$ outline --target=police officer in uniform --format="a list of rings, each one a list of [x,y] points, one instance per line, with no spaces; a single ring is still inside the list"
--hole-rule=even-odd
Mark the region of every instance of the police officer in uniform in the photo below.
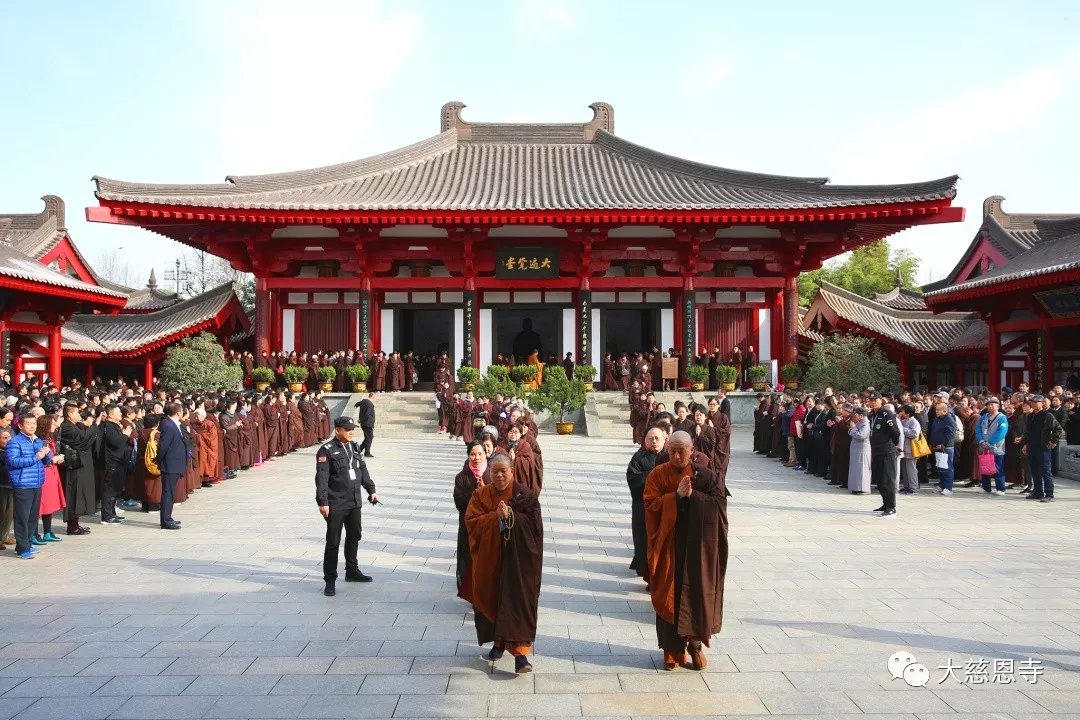
[[[898,477],[898,445],[901,435],[901,430],[895,415],[884,408],[881,393],[874,391],[870,396],[871,413],[868,417],[871,429],[870,439],[871,453],[871,482],[876,484],[884,504],[874,512],[881,512],[881,517],[891,517],[896,515],[896,501]]]
[[[325,596],[334,596],[337,576],[338,554],[343,527],[345,535],[346,582],[369,582],[373,579],[361,572],[357,563],[357,550],[361,535],[361,523],[362,491],[366,491],[369,503],[376,504],[378,500],[375,487],[363,460],[361,447],[353,441],[354,421],[348,417],[338,417],[335,422],[335,437],[320,448],[316,456],[316,503],[327,524],[324,564]]]

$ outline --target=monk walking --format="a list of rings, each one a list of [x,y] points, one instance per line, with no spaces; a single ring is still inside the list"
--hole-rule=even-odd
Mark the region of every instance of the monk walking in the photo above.
[[[694,451],[693,440],[685,431],[672,433],[667,445],[670,460],[654,468],[647,478],[644,497],[648,538],[648,561],[651,597],[655,612],[658,644],[664,653],[664,667],[670,671],[685,663],[688,650],[694,670],[703,670],[708,664],[701,645],[709,646],[711,636],[721,631],[724,584],[728,554],[727,494],[724,473],[715,474],[707,468],[691,462]]]
[[[533,671],[528,659],[535,638],[543,559],[543,526],[539,501],[529,489],[515,481],[512,460],[500,451],[487,461],[492,483],[475,489],[466,511],[465,516],[471,560],[471,585],[474,620],[479,646],[493,641],[493,648],[487,655],[488,660],[497,661],[508,651],[515,659],[515,671],[520,674]]]

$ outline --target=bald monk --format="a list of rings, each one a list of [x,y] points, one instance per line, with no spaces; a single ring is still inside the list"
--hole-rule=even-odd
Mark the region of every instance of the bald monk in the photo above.
[[[535,638],[543,559],[543,526],[539,502],[532,492],[514,479],[513,461],[505,454],[497,451],[488,461],[491,483],[475,489],[465,512],[471,563],[471,585],[474,620],[479,646],[492,641],[493,647],[486,657],[493,662],[499,660],[507,651],[515,657],[515,671],[522,674],[533,671],[528,659]]]
[[[654,468],[647,478],[644,497],[648,538],[648,562],[651,598],[655,612],[658,644],[664,653],[664,668],[670,671],[685,663],[688,650],[694,670],[704,670],[708,664],[701,645],[709,646],[711,636],[719,632],[722,624],[724,582],[728,555],[727,495],[724,474],[717,474],[691,461],[694,452],[693,441],[688,432],[678,431],[670,436],[666,447],[671,460]]]

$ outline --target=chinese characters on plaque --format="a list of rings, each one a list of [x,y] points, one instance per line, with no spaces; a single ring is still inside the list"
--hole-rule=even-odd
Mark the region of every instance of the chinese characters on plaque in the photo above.
[[[495,274],[497,278],[555,279],[559,277],[559,260],[558,249],[554,247],[507,247],[497,249],[496,256]]]

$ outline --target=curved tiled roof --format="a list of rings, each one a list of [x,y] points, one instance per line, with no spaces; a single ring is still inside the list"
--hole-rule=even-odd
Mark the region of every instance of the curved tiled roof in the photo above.
[[[79,314],[72,317],[62,328],[62,346],[63,350],[108,353],[119,353],[133,351],[182,331],[193,328],[213,318],[226,307],[235,296],[232,283],[227,283],[199,296],[183,301],[163,310],[144,314],[98,315]]]
[[[878,303],[895,309],[904,310],[927,310],[926,305],[923,299],[922,293],[898,286],[886,293],[876,293],[874,299]]]
[[[933,301],[953,294],[1022,279],[1072,270],[1080,268],[1080,215],[1069,218],[1037,220],[1036,224],[1040,238],[1039,242],[1012,259],[1005,265],[997,267],[974,279],[927,293],[927,297]]]
[[[592,106],[598,117],[586,124],[477,124],[460,120],[460,103],[443,106],[443,133],[412,145],[358,161],[302,171],[252,176],[230,176],[224,184],[175,185],[141,184],[94,177],[100,200],[232,209],[301,210],[506,210],[640,210],[820,209],[943,200],[955,197],[956,176],[922,183],[894,185],[830,185],[827,178],[792,177],[737,171],[676,158],[615,137],[611,107],[598,102]]]
[[[124,293],[90,284],[56,271],[43,265],[37,260],[4,243],[0,243],[0,275],[17,279],[109,298],[126,298]]]
[[[981,322],[974,313],[950,312],[935,314],[927,310],[898,310],[881,304],[834,285],[822,282],[814,301],[823,303],[839,317],[874,334],[915,350],[944,352],[954,348],[956,342],[974,322]]]

